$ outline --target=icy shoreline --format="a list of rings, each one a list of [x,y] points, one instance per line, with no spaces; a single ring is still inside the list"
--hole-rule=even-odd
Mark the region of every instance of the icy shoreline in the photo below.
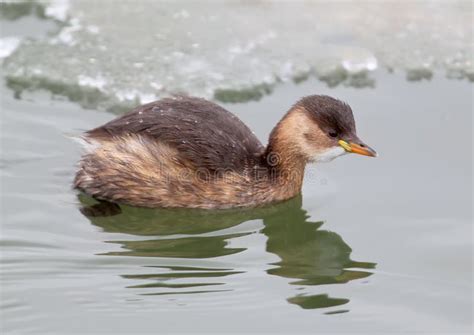
[[[372,87],[375,83],[371,73],[379,68],[405,72],[408,80],[430,79],[435,71],[445,73],[450,78],[474,80],[473,55],[472,8],[469,2],[336,3],[299,2],[295,3],[249,2],[237,2],[219,6],[213,2],[173,3],[115,1],[112,7],[109,1],[94,2],[86,1],[54,1],[44,4],[43,19],[55,20],[59,25],[57,31],[40,38],[25,38],[19,43],[14,36],[1,36],[9,49],[2,67],[9,86],[19,94],[24,90],[44,89],[54,94],[68,97],[86,107],[107,109],[150,101],[165,95],[182,92],[228,102],[255,100],[269,93],[278,82],[300,81],[313,75],[331,86],[340,84],[357,87]]]

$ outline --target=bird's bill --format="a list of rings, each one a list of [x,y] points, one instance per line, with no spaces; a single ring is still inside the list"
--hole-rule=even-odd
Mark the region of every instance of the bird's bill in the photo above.
[[[377,155],[376,151],[364,144],[359,144],[352,142],[348,142],[343,140],[339,140],[338,142],[340,146],[346,150],[348,152],[372,157],[376,157]]]

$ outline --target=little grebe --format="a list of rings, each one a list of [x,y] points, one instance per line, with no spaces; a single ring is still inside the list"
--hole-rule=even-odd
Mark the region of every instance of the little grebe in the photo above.
[[[246,125],[231,113],[214,103],[200,98],[182,96],[164,99],[141,106],[99,127],[86,132],[81,138],[86,146],[86,151],[81,160],[74,184],[76,188],[97,199],[143,207],[225,208],[255,206],[288,199],[301,193],[305,165],[309,162],[329,161],[348,152],[376,157],[376,152],[357,138],[352,110],[349,105],[328,96],[312,95],[303,98],[294,105],[272,130],[266,149]]]

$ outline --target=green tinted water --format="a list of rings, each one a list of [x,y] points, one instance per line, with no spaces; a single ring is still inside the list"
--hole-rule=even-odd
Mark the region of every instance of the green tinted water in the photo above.
[[[253,210],[204,211],[176,210],[152,210],[112,206],[94,206],[94,201],[77,194],[70,188],[80,150],[64,134],[91,128],[113,118],[113,114],[82,109],[76,105],[37,93],[15,100],[11,91],[3,87],[1,111],[1,247],[2,251],[1,302],[1,326],[3,330],[21,332],[206,332],[297,332],[469,331],[472,324],[472,88],[469,83],[436,77],[431,81],[408,83],[400,76],[379,73],[374,89],[330,88],[315,80],[280,87],[271,95],[258,102],[225,106],[244,120],[264,142],[273,125],[298,97],[315,92],[329,94],[345,100],[353,107],[360,137],[381,153],[377,159],[347,155],[326,165],[311,166],[307,172],[302,197],[284,203]]]

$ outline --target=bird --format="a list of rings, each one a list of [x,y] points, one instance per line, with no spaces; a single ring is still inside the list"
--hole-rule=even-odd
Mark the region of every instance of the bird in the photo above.
[[[85,149],[79,162],[73,185],[79,191],[98,200],[139,207],[158,208],[179,208],[222,209],[240,207],[257,207],[294,198],[301,193],[306,164],[330,161],[347,153],[353,153],[374,157],[378,154],[357,136],[352,109],[347,103],[327,95],[312,95],[303,97],[293,105],[271,131],[267,146],[263,145],[249,128],[236,116],[217,104],[202,98],[180,95],[166,98],[139,106],[103,125],[85,132],[78,137]]]

